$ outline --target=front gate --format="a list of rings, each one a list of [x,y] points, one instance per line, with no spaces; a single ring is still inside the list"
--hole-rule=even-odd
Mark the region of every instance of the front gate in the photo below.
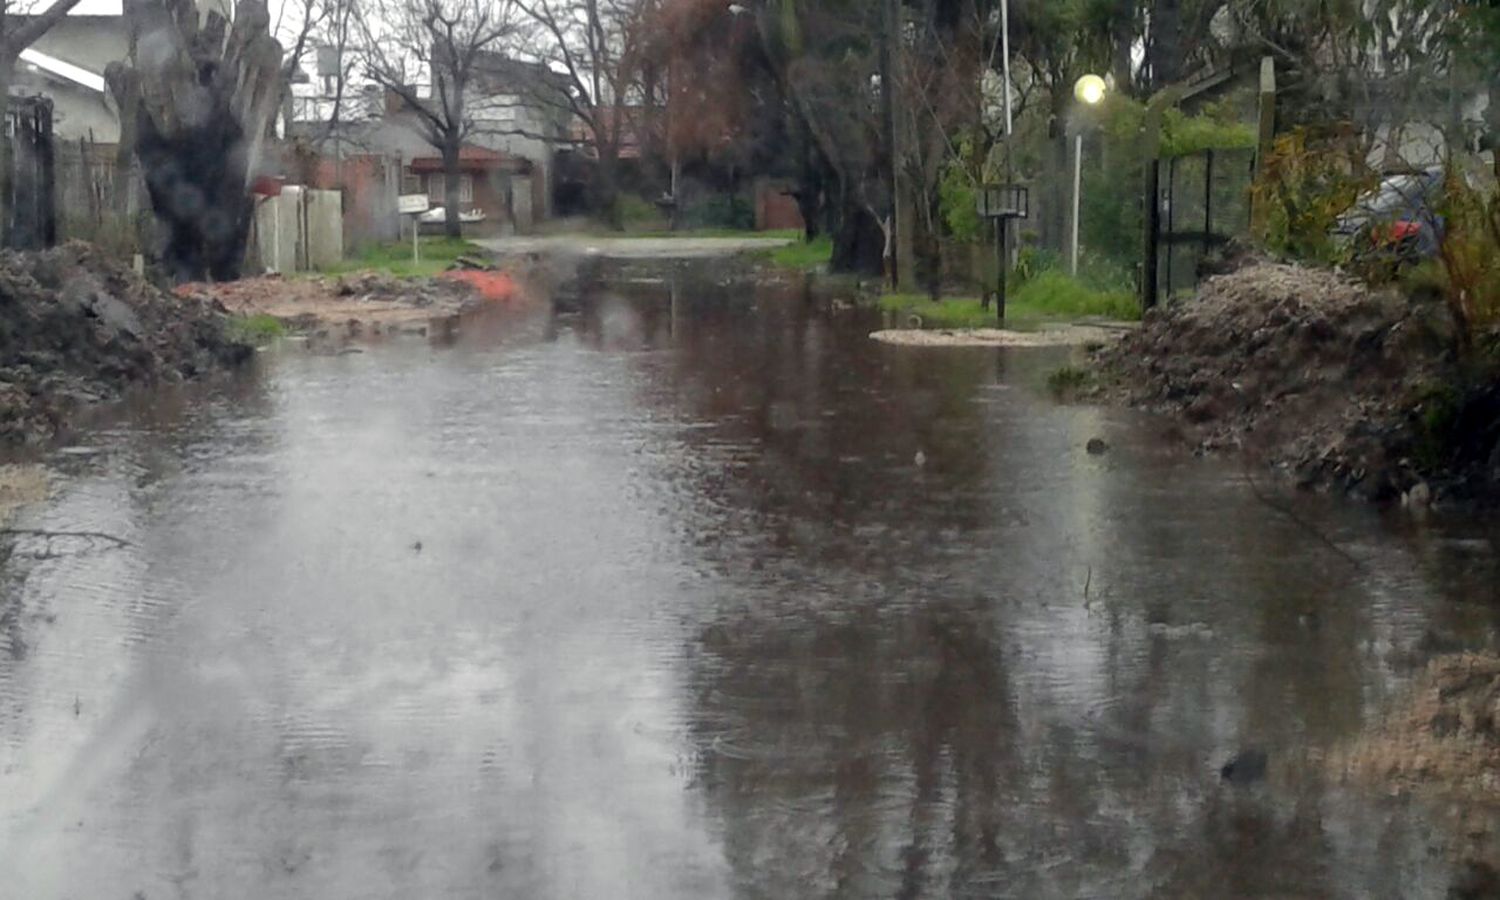
[[[1142,283],[1143,302],[1149,307],[1180,292],[1196,288],[1206,256],[1234,238],[1248,234],[1250,222],[1250,191],[1254,170],[1254,150],[1211,150],[1157,161],[1155,171],[1147,173],[1149,191],[1157,197],[1154,210],[1148,210],[1146,267]]]

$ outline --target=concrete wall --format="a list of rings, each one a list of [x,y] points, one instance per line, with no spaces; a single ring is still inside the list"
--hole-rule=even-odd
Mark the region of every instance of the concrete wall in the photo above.
[[[514,176],[511,180],[510,196],[512,207],[512,218],[516,232],[524,234],[532,231],[535,225],[533,209],[533,195],[532,178],[527,176]]]
[[[342,197],[338,191],[310,190],[300,186],[285,186],[280,195],[258,201],[254,218],[255,268],[263,271],[285,273],[310,270],[334,264],[343,259]]]
[[[339,191],[323,190],[308,190],[306,194],[303,235],[304,239],[304,267],[310,271],[325,268],[343,261],[344,252],[342,213],[342,197]]]

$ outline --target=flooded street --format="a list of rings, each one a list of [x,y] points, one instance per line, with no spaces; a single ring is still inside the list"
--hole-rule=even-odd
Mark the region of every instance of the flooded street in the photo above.
[[[1198,460],[1173,447],[1158,423],[1119,412],[1054,404],[1042,386],[1067,349],[962,350],[880,346],[866,337],[876,323],[811,301],[794,288],[715,282],[699,264],[586,289],[570,310],[480,318],[449,344],[408,339],[329,356],[290,346],[266,355],[254,377],[208,394],[176,395],[81,438],[98,452],[60,455],[55,498],[12,523],[25,528],[106,532],[130,543],[19,537],[0,571],[0,855],[7,898],[140,898],[1443,897],[1457,857],[1476,847],[1423,806],[1327,778],[1317,760],[1371,723],[1436,642],[1493,647],[1498,598],[1494,529],[1458,524],[1424,526],[1350,502],[1307,497],[1297,510],[1357,560],[1351,563],[1257,497],[1236,460]],[[1245,787],[1223,783],[1218,767],[1249,747],[1268,753],[1267,778]]]

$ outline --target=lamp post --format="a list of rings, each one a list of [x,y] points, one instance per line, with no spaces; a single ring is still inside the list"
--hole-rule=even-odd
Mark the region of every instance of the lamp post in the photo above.
[[[1080,121],[1075,134],[1070,260],[1070,274],[1076,277],[1078,269],[1080,212],[1081,202],[1081,176],[1083,144],[1083,133]],[[1093,107],[1100,103],[1106,94],[1107,86],[1103,78],[1093,74],[1085,74],[1077,80],[1074,87],[1074,95],[1076,100],[1085,107]]]

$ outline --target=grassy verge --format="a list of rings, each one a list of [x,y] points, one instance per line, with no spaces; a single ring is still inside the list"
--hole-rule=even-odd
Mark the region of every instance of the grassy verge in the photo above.
[[[236,316],[231,318],[225,328],[230,338],[244,343],[259,345],[283,336],[287,333],[285,325],[278,319],[268,314],[257,314],[248,316]]]
[[[1007,321],[1020,323],[1093,317],[1127,320],[1139,319],[1140,312],[1136,298],[1128,291],[1099,289],[1091,287],[1060,272],[1045,271],[1026,281],[1007,300]],[[882,309],[897,316],[899,324],[905,325],[910,316],[920,317],[921,327],[945,329],[993,327],[997,324],[995,308],[982,309],[977,298],[946,298],[934,304],[926,295],[886,294],[879,301]]]
[[[431,276],[443,272],[460,256],[485,254],[480,247],[468,241],[440,236],[421,238],[420,262],[413,262],[410,240],[371,245],[363,249],[359,254],[323,271],[327,274],[341,274],[371,270],[383,271],[399,276]]]
[[[821,236],[810,242],[801,241],[785,246],[772,249],[765,253],[765,257],[776,267],[791,270],[808,271],[827,266],[832,256],[833,246],[831,236]],[[800,237],[799,232],[788,232],[785,236]],[[781,232],[776,232],[776,236],[783,236]]]

